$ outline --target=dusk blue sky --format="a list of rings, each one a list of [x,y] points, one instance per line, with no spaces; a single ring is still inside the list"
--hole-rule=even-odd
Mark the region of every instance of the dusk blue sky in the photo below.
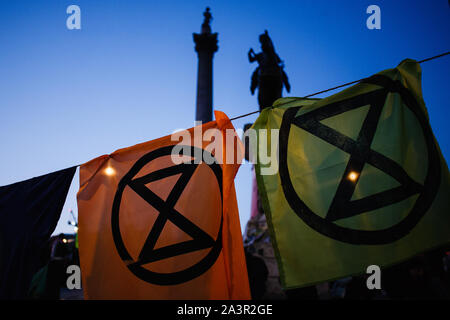
[[[192,37],[192,32],[199,32],[205,7],[210,5],[213,17],[212,30],[219,33],[219,50],[214,57],[214,107],[232,117],[257,110],[257,100],[249,91],[250,77],[256,65],[248,63],[247,54],[250,47],[259,52],[258,36],[267,29],[285,66],[292,88],[291,93],[284,96],[302,96],[371,75],[385,69],[394,67],[404,58],[423,59],[450,50],[450,8],[447,0],[417,1],[184,1],[89,0],[85,1],[69,0],[9,1],[1,0],[0,5],[0,185],[5,185],[82,163],[120,148],[151,140],[194,125],[196,92],[197,58]],[[450,56],[423,64],[423,91],[433,130],[447,162],[450,156],[449,106]],[[245,163],[235,178],[242,228],[244,228],[250,213],[251,167]],[[79,185],[77,172],[55,233],[73,231],[67,224],[70,208],[77,212],[76,195]],[[66,9],[71,3],[81,7],[81,30],[67,30],[66,25]],[[376,3],[381,9],[381,30],[367,30],[366,25],[366,7]],[[254,115],[234,122],[236,128],[256,119]]]

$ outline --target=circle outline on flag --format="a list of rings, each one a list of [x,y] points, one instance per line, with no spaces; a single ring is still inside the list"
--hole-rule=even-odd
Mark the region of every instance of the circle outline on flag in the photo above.
[[[412,93],[399,81],[395,81],[386,76],[376,75],[366,79],[362,82],[379,86],[390,92],[399,93],[403,103],[415,116],[420,124],[427,147],[428,157],[428,168],[422,191],[419,195],[413,207],[405,218],[398,223],[388,228],[379,230],[357,230],[340,226],[321,217],[313,212],[301,199],[295,190],[290,178],[287,160],[290,129],[300,106],[285,110],[280,128],[279,143],[280,149],[279,172],[281,183],[285,197],[289,205],[296,215],[310,227],[316,231],[330,238],[347,243],[359,245],[378,245],[391,243],[404,237],[414,228],[430,207],[439,189],[441,174],[441,166],[439,154],[431,128],[427,121],[428,117]],[[347,99],[349,100],[372,93],[369,92]],[[342,104],[346,101],[337,101]]]
[[[113,239],[118,253],[122,260],[126,263],[129,270],[137,277],[149,283],[160,285],[175,285],[189,281],[199,276],[204,273],[212,267],[220,255],[222,248],[223,210],[223,203],[220,226],[217,237],[212,248],[204,258],[197,263],[183,270],[171,273],[160,273],[154,272],[140,266],[131,268],[129,263],[134,261],[126,248],[120,233],[119,214],[122,195],[125,188],[146,164],[158,158],[172,154],[172,150],[175,145],[170,145],[153,150],[141,157],[124,176],[119,182],[112,206],[111,222]],[[210,165],[203,161],[213,172],[217,180],[220,191],[221,201],[223,201],[222,169],[216,161]],[[213,158],[212,154],[205,150],[191,145],[191,157],[195,159],[196,151],[202,155],[206,152]]]

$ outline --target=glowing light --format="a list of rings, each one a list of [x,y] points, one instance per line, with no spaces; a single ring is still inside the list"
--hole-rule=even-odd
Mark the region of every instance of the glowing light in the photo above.
[[[64,238],[62,241],[64,242],[62,243],[67,243],[67,239]]]
[[[111,176],[115,174],[115,170],[111,167],[107,167],[104,171],[105,171],[105,175],[106,174],[109,176]]]
[[[78,227],[75,226],[74,229],[75,233],[76,232],[78,231]]]
[[[348,175],[348,179],[353,182],[355,182],[358,178],[359,174],[353,171],[351,171]]]

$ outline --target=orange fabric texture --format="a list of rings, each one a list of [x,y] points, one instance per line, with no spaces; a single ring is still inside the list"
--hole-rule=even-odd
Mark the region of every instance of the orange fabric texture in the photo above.
[[[215,111],[216,120],[181,132],[181,136],[188,134],[193,137],[193,143],[175,141],[169,136],[115,151],[111,154],[98,157],[82,165],[80,169],[80,189],[77,196],[79,215],[79,246],[84,294],[86,299],[251,299],[234,185],[234,181],[243,153],[243,147],[229,119],[224,113]],[[182,145],[191,152],[180,157],[181,161],[175,161],[171,155],[175,145]],[[206,132],[214,128],[222,137],[209,138]],[[227,164],[226,157],[232,153],[236,155],[233,163]],[[211,141],[216,141],[216,148],[211,148]],[[214,162],[204,160],[209,156]]]

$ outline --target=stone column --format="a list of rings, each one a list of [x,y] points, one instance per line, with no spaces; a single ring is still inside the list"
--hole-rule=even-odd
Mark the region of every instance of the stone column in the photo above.
[[[211,33],[211,29],[209,23],[212,17],[209,12],[209,8],[207,8],[204,14],[205,20],[202,26],[201,34],[194,33],[193,37],[195,44],[195,49],[198,55],[198,67],[197,90],[196,113],[196,121],[201,121],[204,123],[212,120],[213,100],[213,59],[214,53],[218,50],[217,41],[217,33]]]

